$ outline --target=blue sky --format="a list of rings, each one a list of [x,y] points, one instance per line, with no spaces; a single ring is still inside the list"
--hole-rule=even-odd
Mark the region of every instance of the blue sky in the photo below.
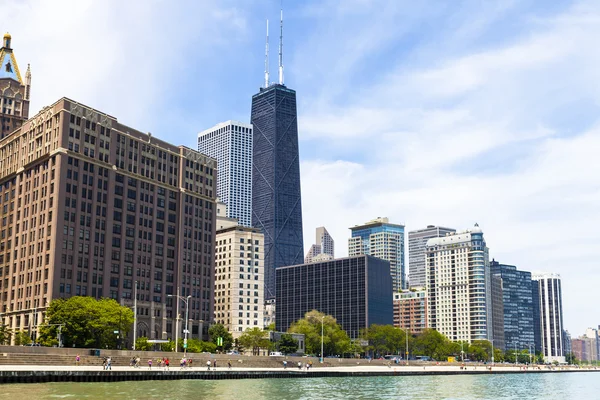
[[[600,3],[591,2],[499,1],[427,2],[351,0],[294,2],[284,1],[284,59],[286,84],[297,91],[298,101],[305,244],[306,251],[314,239],[314,228],[324,225],[336,239],[337,255],[345,255],[350,226],[384,215],[412,230],[434,223],[466,230],[477,221],[484,231],[492,257],[526,270],[558,272],[562,275],[565,325],[575,337],[600,322],[600,315],[593,303],[600,278],[597,252],[600,221],[600,127],[600,56],[596,48],[600,37]],[[32,63],[32,109],[36,111],[64,95],[117,117],[121,122],[175,143],[195,147],[197,133],[228,118],[248,122],[251,98],[263,81],[265,18],[271,19],[271,77],[276,80],[279,0],[211,1],[72,1],[10,0],[0,3],[3,27],[13,35],[13,46],[22,72]]]

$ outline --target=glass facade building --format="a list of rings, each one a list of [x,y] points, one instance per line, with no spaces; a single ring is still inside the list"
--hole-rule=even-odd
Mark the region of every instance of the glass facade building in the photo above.
[[[507,348],[513,349],[516,346],[520,350],[529,348],[529,345],[535,343],[534,326],[533,297],[531,287],[531,273],[526,271],[519,271],[515,266],[502,264],[494,260],[490,261],[491,274],[502,279],[502,289],[504,324],[504,336]]]
[[[540,337],[541,349],[545,362],[551,363],[555,361],[561,363],[565,362],[563,336],[562,292],[560,275],[555,273],[538,273],[532,275],[532,280],[538,285],[539,295]]]
[[[265,299],[275,298],[275,271],[277,267],[301,264],[304,260],[299,157],[296,100],[296,92],[280,84],[273,84],[252,96],[251,122],[254,128],[253,143],[252,188],[252,225],[264,232],[265,272]]]
[[[389,262],[370,256],[362,255],[358,256],[278,268],[276,272],[277,278],[277,302],[275,323],[277,331],[287,331],[291,324],[300,319],[309,311],[316,310],[333,316],[352,339],[358,338],[360,330],[374,324],[393,324],[392,280],[389,271]]]

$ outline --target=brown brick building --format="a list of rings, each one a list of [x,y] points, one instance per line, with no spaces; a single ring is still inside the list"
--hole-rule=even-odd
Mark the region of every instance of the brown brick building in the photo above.
[[[22,78],[15,56],[11,47],[11,35],[6,33],[3,38],[2,46],[0,49],[0,109],[1,113],[0,120],[0,138],[5,137],[18,128],[27,120],[29,113],[29,106],[31,82],[31,75],[29,65],[26,72],[25,81]]]
[[[424,288],[412,288],[414,289],[401,291],[403,292],[394,293],[393,306],[393,322],[394,326],[404,329],[408,329],[410,333],[417,334],[423,332],[427,327],[427,303],[426,292]]]
[[[191,337],[198,337],[200,330],[206,332],[213,315],[214,256],[216,203],[216,160],[182,146],[177,147],[121,124],[115,118],[63,97],[24,123],[22,127],[0,140],[0,311],[2,320],[14,330],[29,330],[35,337],[36,327],[44,321],[45,309],[51,300],[79,295],[114,298],[129,306],[133,306],[134,286],[138,281],[138,336],[160,339],[175,337],[174,325],[176,302],[169,294],[176,294],[179,286],[181,296],[190,296],[189,312]],[[182,303],[179,314],[184,315],[186,306]]]

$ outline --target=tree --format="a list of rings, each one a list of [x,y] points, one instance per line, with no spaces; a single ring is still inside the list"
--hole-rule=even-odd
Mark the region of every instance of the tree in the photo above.
[[[161,351],[168,352],[173,352],[175,348],[175,342],[170,339],[169,340],[169,341],[165,343],[161,343],[160,347],[161,349]]]
[[[324,354],[335,355],[340,355],[350,352],[352,348],[350,339],[346,333],[337,322],[333,316],[325,314],[316,310],[313,310],[305,314],[305,317],[293,323],[288,330],[289,333],[297,333],[305,335],[305,342],[307,354],[321,354],[321,324],[323,324],[323,340]]]
[[[374,351],[376,355],[395,354],[406,353],[406,339],[405,334],[402,330],[390,325],[381,325],[373,324],[368,328],[363,330],[361,337],[369,342],[369,349]]]
[[[279,343],[279,351],[286,355],[289,354],[295,353],[298,349],[298,341],[290,334],[282,334]]]
[[[133,311],[129,308],[121,305],[113,299],[96,299],[89,297],[76,296],[68,299],[55,299],[50,303],[44,324],[40,324],[40,342],[45,345],[50,345],[56,342],[57,333],[61,324],[63,342],[66,347],[77,346],[75,347],[117,348],[117,335],[113,332],[118,331],[121,337],[125,337],[133,324]]]
[[[413,352],[414,354],[428,356],[436,360],[442,360],[449,355],[450,345],[450,340],[434,329],[425,329],[422,333],[417,336],[414,341]]]
[[[212,342],[218,347],[222,347],[217,345],[217,341],[220,336],[223,341],[222,350],[229,350],[232,346],[233,342],[233,338],[226,328],[221,324],[215,324],[210,327],[208,332]]]
[[[14,343],[17,346],[24,346],[28,345],[32,342],[31,338],[28,333],[24,331],[20,331],[15,334],[15,338]]]
[[[152,349],[152,344],[148,342],[148,338],[141,336],[143,337],[139,337],[136,339],[135,346],[136,350],[141,351],[148,351]]]
[[[571,365],[578,364],[579,364],[579,361],[573,353],[569,353],[565,355],[565,359],[568,364],[573,364]]]
[[[10,342],[11,336],[11,332],[7,325],[1,324],[0,325],[0,345],[9,344]]]
[[[243,347],[252,349],[252,355],[260,355],[260,348],[269,348],[270,342],[267,335],[268,333],[264,331],[257,327],[253,328],[249,328],[238,338],[239,342]]]
[[[276,322],[272,322],[264,328],[266,329],[264,330],[269,331],[274,331],[276,330],[275,323]]]

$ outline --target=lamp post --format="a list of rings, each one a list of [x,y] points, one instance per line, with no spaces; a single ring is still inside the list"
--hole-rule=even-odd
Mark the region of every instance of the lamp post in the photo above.
[[[320,362],[323,363],[324,359],[323,348],[324,350],[324,320],[325,316],[322,316],[321,327],[321,357]]]
[[[186,320],[185,324],[184,337],[184,357],[186,357],[187,351],[187,341],[188,329],[188,325],[189,317],[188,319],[189,305],[189,299],[193,296],[189,295],[186,297],[178,295],[166,295],[169,297],[176,297],[180,300],[185,302],[186,308],[185,320]],[[176,331],[176,339],[175,348],[177,353],[178,327],[178,323],[177,324]],[[177,321],[179,321],[179,315],[178,311],[179,307],[179,300],[177,306]]]
[[[135,352],[136,348],[137,328],[137,292],[138,282],[136,279],[135,283],[134,292],[134,303],[133,307],[134,311],[134,317],[133,336],[133,346],[132,348]]]
[[[515,342],[512,344],[514,345],[515,357],[515,365],[516,367],[518,362],[517,347],[517,343]]]
[[[494,366],[494,339],[489,339],[489,340],[491,344],[492,349],[491,360],[492,366]]]
[[[529,354],[530,362],[529,364],[531,365],[532,363],[532,355],[531,351],[532,345],[530,342],[528,345]]]
[[[406,328],[402,328],[398,327],[398,329],[402,330],[405,334],[405,365],[409,366],[408,365],[408,358],[409,354],[408,345],[408,329]]]
[[[463,345],[464,345],[463,341],[460,342],[461,348],[461,362],[464,362],[464,353],[463,348],[464,350]]]

